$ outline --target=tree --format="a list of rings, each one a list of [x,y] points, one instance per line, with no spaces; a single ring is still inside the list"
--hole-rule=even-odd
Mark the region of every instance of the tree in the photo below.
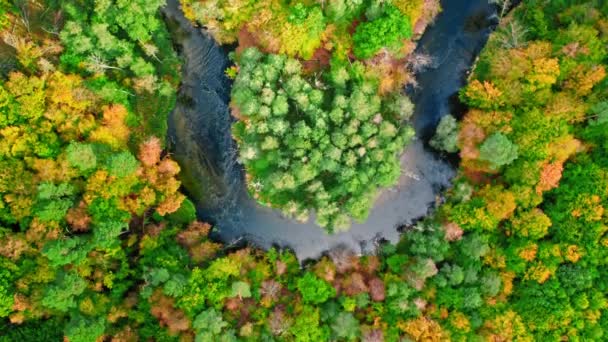
[[[11,271],[15,269],[15,266],[7,260],[0,256],[0,264],[3,266],[0,269],[0,317],[7,317],[13,310],[14,298],[13,289],[13,285],[14,277]]]
[[[108,170],[112,176],[115,176],[121,178],[131,175],[136,171],[139,164],[135,157],[129,152],[125,151],[112,155],[109,159]]]
[[[88,318],[77,313],[76,315],[72,316],[65,328],[65,335],[69,340],[71,342],[85,342],[93,340],[96,340],[104,334],[105,330],[105,321],[103,317],[92,318]]]
[[[83,293],[87,286],[86,282],[78,275],[72,272],[61,272],[57,277],[56,282],[47,289],[41,303],[44,306],[64,313],[73,308],[76,307],[76,300],[75,298]]]
[[[488,273],[482,276],[481,281],[481,291],[483,295],[491,297],[496,296],[500,292],[502,281],[499,275],[495,273]]]
[[[68,20],[60,35],[62,41],[67,48],[67,52],[62,56],[63,62],[71,66],[78,67],[76,62],[88,60],[89,70],[101,72],[112,69],[123,71],[127,66],[140,77],[142,73],[137,71],[138,64],[147,63],[140,52],[135,49],[136,44],[150,44],[153,37],[163,30],[162,22],[158,18],[158,9],[163,5],[163,1],[135,1],[114,0],[97,3],[89,8],[71,4],[65,4],[64,7]],[[154,67],[150,64],[149,69],[142,74],[149,74],[154,72]],[[151,49],[142,49],[147,52]],[[153,53],[151,57],[156,57]]]
[[[359,321],[350,313],[345,312],[341,312],[336,316],[331,325],[332,332],[336,338],[340,340],[353,341],[357,339],[360,335]]]
[[[76,142],[72,142],[66,149],[67,157],[70,166],[77,168],[81,173],[85,173],[91,171],[95,169],[97,165],[97,158],[95,152],[93,148],[90,144],[85,144]]]
[[[502,99],[503,93],[497,86],[490,81],[480,81],[475,79],[460,91],[460,99],[465,103],[472,107],[483,109],[497,109],[505,103]]]
[[[527,29],[517,20],[513,20],[497,32],[498,38],[503,48],[508,49],[512,49],[519,48],[526,43],[526,37]],[[504,3],[510,2],[510,0],[493,0],[496,1],[506,2]]]
[[[173,274],[173,276],[166,282],[164,286],[163,293],[174,298],[179,297],[183,294],[186,286],[187,280],[183,275],[179,274]]]
[[[552,223],[549,217],[544,214],[540,209],[536,208],[530,211],[519,213],[516,217],[511,220],[514,234],[523,237],[533,240],[537,240],[547,235],[548,230]]]
[[[293,336],[294,340],[299,342],[318,341],[329,340],[329,332],[327,328],[320,325],[320,318],[319,309],[308,305],[304,305],[296,317],[292,326],[288,328],[289,333]]]
[[[228,326],[228,323],[223,320],[221,313],[218,313],[215,309],[211,308],[204,311],[197,315],[193,322],[193,327],[197,333],[196,337],[196,341],[208,341],[210,342],[216,340],[222,332],[224,328]]]
[[[48,259],[53,267],[57,267],[69,264],[77,265],[84,261],[89,250],[86,246],[87,241],[83,238],[78,236],[61,239],[46,242],[42,250],[42,254]]]
[[[150,314],[154,317],[159,320],[161,325],[167,326],[171,334],[176,334],[190,329],[191,325],[190,319],[187,317],[183,311],[175,308],[173,299],[162,294],[158,288],[150,297]]]
[[[112,105],[104,108],[103,117],[103,125],[95,129],[90,135],[89,140],[100,143],[109,145],[115,149],[123,149],[126,145],[130,132],[129,128],[126,125],[126,118],[129,113],[126,107],[122,105]]]
[[[593,116],[594,120],[591,123],[591,125],[601,125],[607,123],[608,123],[608,101],[604,101],[599,103],[592,107],[591,112]]]
[[[514,144],[502,133],[495,133],[485,140],[480,147],[479,159],[489,162],[491,168],[496,170],[513,162],[518,156],[518,146]]]
[[[410,302],[410,297],[415,291],[404,282],[393,282],[388,284],[386,292],[386,314],[384,315],[387,322],[392,323],[396,322],[401,317],[416,316],[417,311],[416,307]]]
[[[325,19],[321,10],[318,6],[306,7],[300,4],[301,13],[298,15],[294,15],[294,9],[298,8],[298,3],[289,9],[292,14],[290,14],[287,21],[280,17],[272,24],[273,33],[278,36],[280,43],[279,53],[284,53],[290,56],[298,56],[304,59],[311,59],[315,51],[321,44],[322,34],[326,26]]]
[[[360,0],[329,0],[324,7],[324,12],[330,21],[335,22],[341,23],[345,22],[349,22],[356,17],[361,13],[363,9],[364,1]]]
[[[233,43],[237,40],[237,35],[243,24],[250,21],[253,14],[257,7],[255,2],[244,1],[240,1],[233,3],[223,0],[208,1],[203,3],[190,0],[182,1],[183,10],[186,17],[191,20],[196,21],[206,26],[215,39],[221,43]]]
[[[140,145],[139,151],[138,158],[144,166],[149,167],[153,166],[159,163],[160,161],[162,150],[161,141],[156,137],[152,137]]]
[[[37,202],[34,209],[36,215],[42,222],[55,221],[59,222],[63,220],[68,210],[73,204],[73,196],[76,190],[71,184],[63,183],[56,185],[49,182],[43,182],[38,187],[38,194]]]
[[[320,304],[335,296],[336,294],[334,289],[328,283],[323,280],[317,277],[312,273],[308,272],[297,281],[297,287],[305,303]]]
[[[454,153],[458,151],[458,124],[456,120],[453,116],[448,114],[442,117],[437,127],[436,132],[432,139],[430,140],[429,144],[436,149],[444,151],[450,153]]]
[[[412,25],[409,18],[405,16],[392,4],[384,5],[383,14],[370,21],[359,24],[356,29],[353,39],[354,44],[353,49],[354,54],[359,58],[366,59],[371,57],[377,53],[381,48],[385,47],[390,49],[393,48],[403,40],[412,37]]]
[[[232,284],[231,295],[229,296],[233,297],[237,297],[240,299],[246,298],[250,298],[252,294],[251,293],[250,285],[248,283],[241,281],[237,281]]]

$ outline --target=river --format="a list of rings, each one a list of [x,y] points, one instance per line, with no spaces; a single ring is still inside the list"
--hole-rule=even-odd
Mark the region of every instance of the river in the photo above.
[[[169,119],[169,143],[172,154],[182,167],[182,181],[187,194],[196,203],[200,218],[215,225],[214,235],[229,245],[246,242],[265,249],[274,246],[292,249],[300,260],[316,258],[335,246],[347,247],[361,253],[371,253],[381,240],[398,241],[400,228],[411,224],[428,214],[440,200],[441,191],[448,187],[455,174],[454,166],[445,158],[429,149],[426,143],[443,115],[450,113],[458,116],[462,111],[456,96],[459,89],[465,84],[467,73],[497,22],[496,9],[485,0],[442,0],[443,11],[420,39],[417,51],[432,56],[434,61],[430,67],[418,75],[418,86],[407,91],[416,106],[413,122],[418,138],[409,145],[401,158],[403,172],[398,185],[382,192],[366,223],[355,223],[348,232],[329,235],[311,219],[308,223],[299,223],[283,217],[279,212],[257,204],[247,195],[242,167],[236,162],[237,148],[231,137],[230,128],[232,121],[229,110],[230,83],[223,73],[229,65],[226,48],[218,46],[205,31],[194,27],[183,16],[176,0],[168,0],[164,13],[172,30],[177,47],[184,59],[182,84],[179,90],[178,102]]]

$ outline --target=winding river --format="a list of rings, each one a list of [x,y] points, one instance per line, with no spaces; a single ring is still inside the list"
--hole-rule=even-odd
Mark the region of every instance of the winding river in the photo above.
[[[215,225],[215,234],[228,245],[247,242],[263,248],[274,246],[287,247],[294,251],[300,260],[316,258],[326,251],[337,246],[343,246],[362,253],[373,251],[381,239],[396,242],[399,236],[399,228],[409,225],[427,214],[440,200],[441,191],[447,187],[455,174],[454,167],[444,158],[429,149],[426,144],[441,117],[449,113],[458,115],[462,110],[457,101],[457,91],[464,85],[467,73],[497,22],[496,8],[485,0],[442,0],[443,11],[420,39],[417,50],[432,56],[434,61],[430,68],[418,74],[418,87],[407,91],[416,105],[413,122],[419,138],[410,144],[401,158],[403,173],[398,185],[382,192],[366,223],[354,224],[348,232],[329,235],[311,220],[307,223],[299,223],[285,218],[276,211],[259,205],[247,195],[242,168],[236,161],[237,148],[231,137],[230,128],[232,121],[228,106],[230,91],[230,83],[223,74],[229,63],[225,48],[218,46],[205,31],[194,27],[182,16],[177,0],[169,0],[164,12],[184,61],[183,78],[176,107],[169,118],[169,142],[174,157],[182,166],[182,182],[189,196],[197,204],[200,218]]]

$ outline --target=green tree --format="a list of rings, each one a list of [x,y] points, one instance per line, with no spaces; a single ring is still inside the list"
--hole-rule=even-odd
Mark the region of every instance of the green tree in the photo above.
[[[0,278],[0,317],[7,317],[13,310],[14,299],[13,292],[13,286],[14,276],[16,269],[15,265],[6,259],[2,257],[0,257]]]
[[[196,332],[196,336],[195,340],[201,342],[214,341],[218,339],[222,332],[229,324],[223,320],[221,313],[218,313],[214,308],[209,308],[196,316],[193,322],[193,327]]]
[[[479,156],[480,159],[489,162],[492,169],[498,169],[513,162],[518,156],[518,146],[514,144],[502,133],[494,133],[483,142],[479,150],[480,151]]]
[[[97,164],[97,158],[93,148],[90,144],[85,144],[76,142],[72,142],[66,149],[67,157],[70,166],[77,168],[81,173],[85,173],[92,170],[96,168]]]
[[[129,151],[125,151],[113,155],[109,158],[109,162],[108,169],[111,175],[121,178],[126,177],[133,174],[137,169],[139,163],[133,155]]]
[[[45,293],[44,297],[42,299],[41,304],[49,308],[62,312],[66,312],[76,306],[76,297],[82,294],[86,290],[87,285],[84,279],[72,272],[60,272],[54,284],[49,286]]]
[[[9,322],[0,322],[0,341],[5,342],[20,341],[59,341],[63,339],[64,335],[62,330],[64,326],[64,321],[57,317],[52,317],[54,318],[27,321],[19,325],[12,324]]]
[[[417,312],[415,307],[410,300],[410,297],[413,293],[415,291],[404,282],[398,281],[400,282],[392,282],[388,284],[386,294],[386,310],[385,319],[389,322],[395,323],[399,317],[409,317],[414,316]]]
[[[516,235],[533,240],[539,239],[548,234],[548,230],[552,223],[549,217],[544,214],[540,209],[534,209],[530,211],[519,213],[512,220],[513,231]]]
[[[48,259],[53,267],[57,267],[70,264],[75,265],[81,264],[86,258],[89,248],[87,248],[87,239],[80,236],[74,236],[74,237],[58,239],[46,242],[42,250],[42,254]]]
[[[318,308],[313,307],[308,305],[304,305],[296,317],[293,324],[289,328],[289,332],[293,337],[295,341],[302,342],[323,341],[329,339],[329,332],[326,326],[320,326],[320,316]]]
[[[354,45],[353,50],[355,54],[358,58],[366,59],[371,57],[377,53],[382,47],[393,48],[403,40],[412,37],[412,25],[409,18],[405,16],[392,4],[384,5],[383,13],[371,21],[362,23],[358,25],[353,38]]]
[[[329,0],[324,8],[324,12],[330,21],[334,22],[343,23],[347,23],[351,21],[355,17],[359,16],[364,8],[364,1],[360,0]]]
[[[252,294],[251,293],[250,285],[248,283],[241,281],[237,281],[232,284],[231,291],[231,297],[238,297],[239,299],[246,298],[250,298]]]
[[[86,342],[96,340],[104,334],[105,330],[105,321],[103,317],[96,317],[92,318],[83,316],[77,313],[76,315],[72,316],[65,328],[65,335],[69,340],[71,342]]]
[[[335,297],[336,293],[333,287],[323,280],[318,278],[312,272],[308,272],[298,280],[297,287],[305,303],[319,304],[323,303],[329,299]]]
[[[337,316],[332,323],[331,326],[332,331],[335,337],[340,340],[353,341],[360,337],[360,332],[359,321],[350,313],[344,312],[340,312]]]
[[[429,144],[436,149],[444,151],[450,153],[454,153],[458,151],[458,124],[456,120],[453,116],[448,114],[442,117],[437,127],[436,132],[432,139],[430,140]]]
[[[74,197],[76,190],[74,186],[68,183],[61,183],[57,185],[49,182],[44,182],[38,185],[37,201],[34,210],[37,217],[43,222],[54,221],[62,221],[69,208],[73,205]]]
[[[171,278],[166,282],[163,291],[163,293],[172,297],[180,297],[184,293],[187,283],[187,279],[183,275],[179,274],[173,274]]]

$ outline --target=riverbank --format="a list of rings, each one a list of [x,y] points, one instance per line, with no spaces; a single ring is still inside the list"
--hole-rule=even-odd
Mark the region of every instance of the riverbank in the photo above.
[[[180,31],[177,41],[185,61],[184,80],[177,105],[170,118],[169,133],[174,156],[181,164],[184,187],[197,204],[201,218],[215,225],[217,237],[226,243],[245,240],[265,249],[275,245],[292,249],[301,260],[318,257],[324,252],[338,245],[346,246],[360,253],[372,252],[379,240],[398,241],[400,227],[406,226],[425,216],[438,201],[442,190],[448,187],[455,172],[450,164],[425,146],[424,140],[419,139],[411,143],[401,158],[403,172],[397,186],[382,193],[366,222],[362,224],[354,224],[348,232],[330,235],[314,224],[312,219],[307,223],[299,223],[283,217],[277,211],[257,205],[247,194],[242,171],[236,160],[236,147],[230,136],[231,119],[228,107],[229,83],[223,72],[228,63],[224,50],[202,31],[191,26],[179,10],[177,1],[168,1],[165,12],[172,22],[177,23]],[[454,110],[453,98],[465,81],[466,73],[493,26],[494,7],[481,1],[467,3],[460,8],[448,2],[444,3],[444,10],[420,40],[419,51],[431,55],[435,61],[431,68],[418,75],[418,87],[412,94],[416,107],[413,119],[419,136],[426,137],[428,131],[433,130],[440,117]]]

